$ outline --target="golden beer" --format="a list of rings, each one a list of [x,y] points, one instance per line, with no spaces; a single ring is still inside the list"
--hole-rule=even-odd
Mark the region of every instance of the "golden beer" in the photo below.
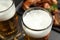
[[[18,23],[18,16],[16,14],[14,17],[6,21],[1,21],[0,24],[0,34],[3,38],[8,37],[6,38],[11,37],[12,37],[12,36],[17,34],[18,28],[17,29]]]

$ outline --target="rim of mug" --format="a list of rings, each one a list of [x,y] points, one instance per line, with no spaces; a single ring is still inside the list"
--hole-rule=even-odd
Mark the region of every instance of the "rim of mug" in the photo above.
[[[12,4],[6,9],[2,11],[0,11],[0,13],[4,12],[11,8],[12,7],[14,3],[12,2]],[[11,0],[11,1],[12,1],[12,0]]]
[[[51,12],[49,12],[45,9],[41,7],[33,7],[28,9],[24,12],[24,13],[22,17],[22,22],[25,27],[31,30],[36,31],[42,31],[48,29],[53,23],[53,17],[50,13]],[[38,30],[30,28],[26,25],[25,24],[23,21],[23,17],[29,12],[32,10],[38,10],[36,9],[43,10],[49,13],[50,17],[52,18],[52,20],[49,26],[43,29],[38,29]]]

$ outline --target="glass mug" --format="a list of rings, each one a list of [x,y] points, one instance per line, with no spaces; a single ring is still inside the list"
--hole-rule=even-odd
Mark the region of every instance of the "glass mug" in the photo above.
[[[24,40],[48,40],[49,36],[53,23],[52,15],[46,10],[42,8],[38,7],[35,7],[31,8],[25,11],[22,17],[22,26],[25,33]]]
[[[13,39],[13,37],[17,34],[18,30],[18,26],[17,28],[18,24],[18,15],[17,17],[15,6],[12,0],[0,0],[0,38],[4,40],[9,40]]]

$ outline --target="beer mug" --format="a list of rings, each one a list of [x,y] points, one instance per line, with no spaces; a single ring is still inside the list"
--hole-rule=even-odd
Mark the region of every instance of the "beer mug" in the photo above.
[[[22,17],[22,26],[25,33],[24,40],[48,40],[49,36],[53,23],[52,15],[46,10],[42,8],[38,7],[35,7],[31,8],[25,11]]]
[[[18,24],[18,15],[17,17],[15,6],[12,0],[0,0],[0,38],[4,40],[9,40],[13,39],[13,37],[17,34],[18,30],[18,26],[17,28]]]

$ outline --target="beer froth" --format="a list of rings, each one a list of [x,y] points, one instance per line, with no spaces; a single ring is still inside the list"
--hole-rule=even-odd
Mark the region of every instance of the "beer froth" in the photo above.
[[[26,26],[32,29],[37,29],[35,30],[43,29],[49,26],[51,22],[51,18],[49,14],[47,14],[47,12],[40,10],[34,10],[30,12],[28,12],[26,16],[24,16],[23,20],[25,24],[26,25],[28,25]],[[48,25],[47,26],[47,24],[48,24]]]
[[[14,3],[13,6],[11,8],[9,8],[11,6],[13,2],[11,1],[13,0],[0,0],[0,14],[0,21],[4,21],[9,19],[13,17],[15,14],[15,8]],[[8,7],[9,9],[10,10],[5,11],[4,11],[4,10],[8,9]],[[2,11],[3,11],[5,12],[1,12]],[[13,9],[13,10],[12,11],[12,9]]]
[[[47,12],[42,10],[33,10],[27,13],[25,16],[23,16],[23,21],[24,23],[28,28],[25,27],[23,24],[23,28],[27,35],[31,36],[31,37],[34,37],[34,38],[40,38],[46,36],[51,31],[52,24],[51,27],[49,27],[48,29],[42,31],[33,31],[33,30],[30,30],[30,29],[34,29],[34,30],[41,30],[41,29],[44,29],[47,28],[51,23],[52,22],[52,19],[51,16],[49,15],[49,12]],[[27,29],[30,28],[30,29]]]

